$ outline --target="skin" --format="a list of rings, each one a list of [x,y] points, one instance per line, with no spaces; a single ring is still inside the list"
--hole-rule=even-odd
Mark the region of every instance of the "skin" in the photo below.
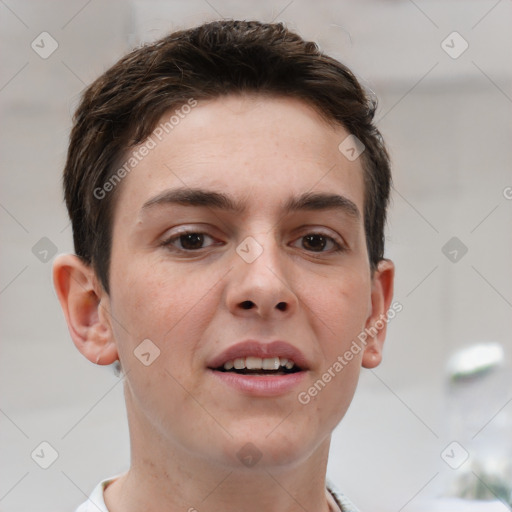
[[[119,358],[126,376],[124,382],[131,441],[131,468],[105,490],[105,503],[111,512],[204,510],[209,511],[329,511],[325,480],[331,433],[349,408],[362,366],[370,369],[380,364],[386,326],[305,406],[297,400],[298,392],[309,389],[365,329],[373,325],[389,309],[393,293],[394,264],[385,259],[371,276],[362,217],[364,190],[361,158],[349,162],[337,147],[350,134],[342,127],[331,128],[308,104],[296,99],[245,95],[200,102],[123,180],[115,212],[109,295],[102,289],[93,271],[73,255],[59,255],[54,264],[54,283],[75,345],[85,357],[96,364],[110,364]],[[208,360],[229,346],[249,338],[265,341],[284,339],[302,351],[310,365],[304,382],[290,393],[275,397],[251,397],[220,382],[206,369]],[[144,203],[166,190],[179,187],[208,189],[224,193],[245,204],[247,210],[241,215],[213,208],[166,204],[143,209]],[[307,192],[337,193],[352,201],[361,214],[359,219],[337,210],[299,211],[284,215],[280,209],[287,198]],[[162,351],[150,366],[145,366],[132,354],[143,339],[150,339]],[[250,235],[264,250],[256,260],[247,264],[235,250]],[[250,441],[262,455],[253,467],[243,466],[236,454]],[[177,238],[169,246],[161,245],[183,228],[206,235],[202,244]],[[344,245],[345,251],[335,252],[334,242],[316,237],[309,244],[306,235],[320,233]],[[242,307],[246,301],[252,301],[252,308]]]

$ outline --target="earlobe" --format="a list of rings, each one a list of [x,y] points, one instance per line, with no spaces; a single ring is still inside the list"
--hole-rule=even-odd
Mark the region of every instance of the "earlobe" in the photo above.
[[[71,254],[66,254],[57,256],[53,265],[53,283],[67,322],[69,331],[75,345],[82,354],[93,363],[104,365],[111,364],[118,359],[118,354],[110,323],[108,296],[100,286],[93,270],[75,255]]]
[[[380,364],[382,360],[382,352],[386,334],[387,322],[387,313],[390,307],[394,288],[394,277],[395,267],[391,260],[384,259],[379,262],[372,281],[371,304],[371,313],[366,322],[365,331],[368,335],[362,361],[362,366],[366,368],[374,368]]]

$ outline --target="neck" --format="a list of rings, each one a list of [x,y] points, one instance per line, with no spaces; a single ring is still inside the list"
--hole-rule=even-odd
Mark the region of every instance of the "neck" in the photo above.
[[[187,450],[155,432],[148,433],[148,425],[142,423],[132,415],[128,414],[131,443],[131,465],[130,470],[108,486],[104,493],[105,503],[110,512],[134,512],[142,510],[146,512],[205,512],[212,511],[237,512],[241,510],[245,512],[301,512],[308,510],[319,512],[331,511],[327,494],[325,478],[330,440],[330,435],[308,456],[298,462],[294,461],[277,465],[256,465],[250,468],[238,465],[219,464]]]

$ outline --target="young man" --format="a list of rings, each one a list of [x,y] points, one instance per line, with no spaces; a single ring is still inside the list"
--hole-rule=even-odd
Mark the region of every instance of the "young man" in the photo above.
[[[172,34],[125,56],[86,90],[75,117],[64,175],[65,198],[73,226],[76,255],[60,255],[54,263],[54,282],[75,346],[92,362],[103,366],[119,362],[123,370],[131,444],[131,466],[125,474],[103,480],[79,511],[138,512],[216,511],[275,512],[356,510],[345,497],[326,486],[326,471],[331,434],[345,414],[355,391],[361,366],[371,369],[380,363],[393,290],[394,264],[383,257],[385,219],[391,180],[388,156],[379,132],[372,124],[375,106],[348,69],[279,24],[239,21],[220,21]]]

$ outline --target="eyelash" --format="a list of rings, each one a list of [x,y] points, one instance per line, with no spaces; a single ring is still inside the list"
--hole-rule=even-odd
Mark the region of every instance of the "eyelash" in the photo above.
[[[199,253],[204,247],[196,250],[186,249],[180,249],[172,246],[172,243],[182,237],[190,234],[203,235],[212,239],[215,238],[201,231],[187,230],[176,234],[162,242],[161,245],[174,252],[185,253],[191,254],[192,253]],[[339,253],[346,251],[345,246],[338,242],[336,239],[321,232],[309,232],[298,238],[304,238],[309,235],[313,235],[320,236],[332,242],[335,248],[329,253]],[[314,251],[307,251],[313,254],[323,254],[330,252],[328,251],[322,251],[318,252]]]

